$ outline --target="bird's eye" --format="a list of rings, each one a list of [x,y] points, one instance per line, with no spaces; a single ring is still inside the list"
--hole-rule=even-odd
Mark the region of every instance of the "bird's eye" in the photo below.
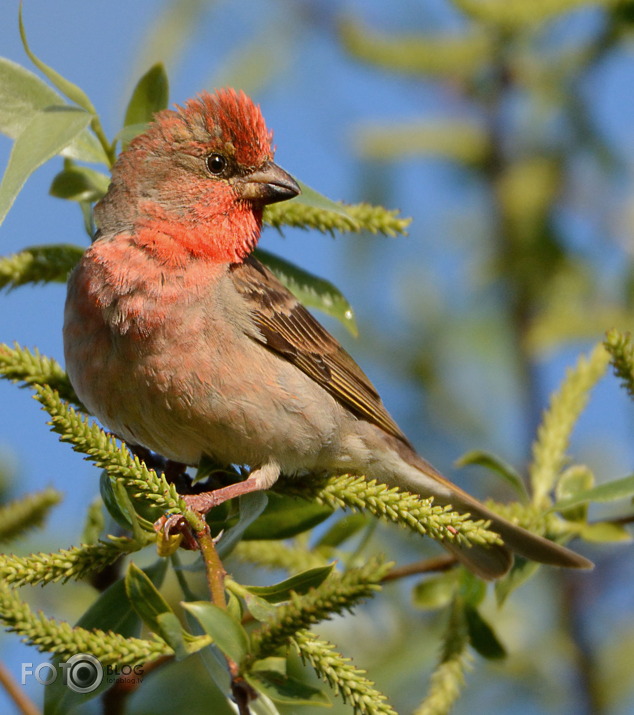
[[[227,167],[228,163],[226,158],[222,154],[213,153],[207,157],[206,161],[207,167],[211,174],[218,176],[224,172]]]

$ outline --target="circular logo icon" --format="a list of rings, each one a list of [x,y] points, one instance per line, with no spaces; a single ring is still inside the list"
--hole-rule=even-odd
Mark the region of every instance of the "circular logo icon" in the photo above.
[[[66,685],[75,692],[80,693],[88,693],[94,691],[102,682],[104,675],[103,669],[98,659],[91,654],[79,654],[72,656],[63,666]]]

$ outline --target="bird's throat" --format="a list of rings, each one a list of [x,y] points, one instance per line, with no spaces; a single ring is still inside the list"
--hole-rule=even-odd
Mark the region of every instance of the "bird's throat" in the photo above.
[[[192,258],[214,263],[231,263],[242,262],[254,249],[259,239],[262,221],[262,210],[245,203],[245,206],[233,206],[231,211],[221,212],[211,212],[199,207],[196,211],[189,210],[183,215],[168,215],[153,208],[152,212],[144,212],[137,221],[133,233],[135,244],[149,252],[160,262],[170,266],[183,266]]]

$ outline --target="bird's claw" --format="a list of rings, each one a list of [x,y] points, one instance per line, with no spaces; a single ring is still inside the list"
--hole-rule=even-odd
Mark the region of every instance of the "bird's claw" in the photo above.
[[[158,547],[159,555],[164,556],[168,556],[175,552],[178,547],[182,545],[184,549],[193,550],[197,550],[199,547],[191,528],[182,514],[172,514],[163,516],[155,522],[154,528],[158,535]]]

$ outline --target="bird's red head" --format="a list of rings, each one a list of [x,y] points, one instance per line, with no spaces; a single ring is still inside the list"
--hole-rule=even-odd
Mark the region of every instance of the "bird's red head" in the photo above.
[[[253,249],[259,237],[264,205],[296,196],[300,192],[296,182],[273,162],[272,133],[268,131],[259,107],[242,92],[226,88],[212,95],[205,92],[176,109],[159,112],[147,131],[133,140],[114,165],[111,188],[95,210],[96,223],[104,234],[131,234],[138,243],[166,261],[187,254],[219,262],[239,262]]]

